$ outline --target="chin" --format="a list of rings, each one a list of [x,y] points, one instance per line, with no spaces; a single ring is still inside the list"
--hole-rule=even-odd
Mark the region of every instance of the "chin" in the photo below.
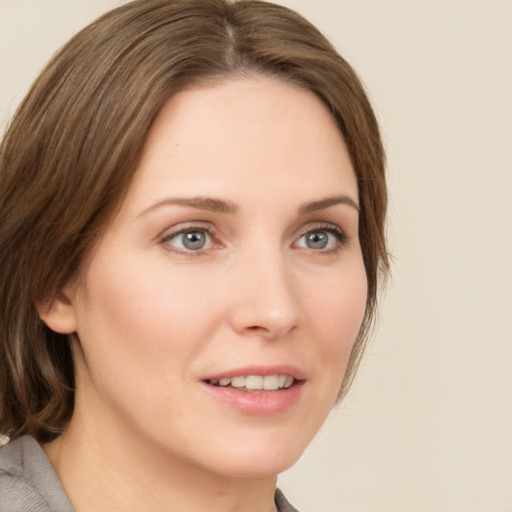
[[[224,461],[221,468],[219,467],[217,473],[231,478],[248,479],[254,480],[274,477],[288,469],[295,464],[303,452],[289,456],[284,457],[280,454],[267,450],[253,457],[246,458],[238,457],[238,459],[232,462]]]
[[[259,479],[274,477],[293,466],[301,457],[309,442],[287,432],[285,435],[270,436],[266,439],[261,438],[252,442],[248,441],[241,443],[232,443],[225,447],[217,446],[215,450],[216,454],[211,454],[208,458],[213,461],[217,468],[215,472],[232,478]]]

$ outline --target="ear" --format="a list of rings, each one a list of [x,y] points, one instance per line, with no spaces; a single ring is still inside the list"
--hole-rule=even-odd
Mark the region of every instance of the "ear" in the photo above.
[[[40,317],[47,326],[52,330],[58,333],[65,334],[71,334],[77,332],[77,320],[74,307],[69,290],[62,289],[52,302],[44,303],[37,302],[36,307],[37,311]]]

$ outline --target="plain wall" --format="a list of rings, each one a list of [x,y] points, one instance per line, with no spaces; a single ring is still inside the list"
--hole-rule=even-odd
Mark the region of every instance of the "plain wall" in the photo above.
[[[512,508],[512,15],[512,2],[505,0],[281,0],[283,4],[296,8],[323,30],[358,71],[366,84],[379,115],[389,156],[390,212],[390,247],[393,254],[393,276],[382,304],[380,322],[352,391],[339,409],[335,412],[297,465],[280,478],[280,484],[292,503],[304,512],[510,512]],[[111,0],[0,0],[0,124],[4,124],[45,62],[73,33],[103,12],[124,2]]]

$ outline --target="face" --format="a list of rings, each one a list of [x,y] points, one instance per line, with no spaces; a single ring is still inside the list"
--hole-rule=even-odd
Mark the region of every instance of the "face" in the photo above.
[[[246,78],[180,92],[167,102],[153,125],[131,188],[120,210],[89,260],[82,287],[69,295],[76,331],[77,405],[72,424],[87,421],[80,411],[86,410],[104,436],[113,431],[117,437],[143,444],[150,450],[216,474],[252,478],[275,475],[295,462],[323,423],[336,398],[365,310],[367,284],[358,236],[357,181],[343,140],[327,109],[311,92],[267,78]]]

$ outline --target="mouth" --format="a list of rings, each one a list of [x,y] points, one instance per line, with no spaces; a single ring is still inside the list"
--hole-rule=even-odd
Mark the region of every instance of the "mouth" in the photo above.
[[[289,388],[298,382],[293,376],[282,374],[283,375],[276,374],[274,375],[244,375],[231,377],[227,377],[219,379],[206,379],[205,382],[210,385],[222,388],[234,388],[241,391],[253,392],[264,391],[270,391],[270,392],[283,390]]]
[[[290,410],[298,403],[303,395],[307,378],[306,374],[295,366],[283,365],[269,367],[253,365],[249,367],[234,369],[215,375],[206,376],[201,381],[205,389],[213,397],[230,408],[249,415],[274,415]]]

